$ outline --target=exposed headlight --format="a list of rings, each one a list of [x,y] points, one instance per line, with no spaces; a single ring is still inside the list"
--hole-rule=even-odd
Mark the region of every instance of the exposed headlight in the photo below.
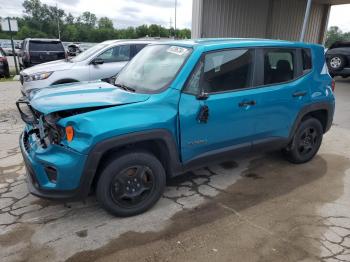
[[[53,72],[39,72],[41,73],[37,73],[29,75],[24,76],[24,81],[27,82],[39,80],[43,80],[48,78]]]

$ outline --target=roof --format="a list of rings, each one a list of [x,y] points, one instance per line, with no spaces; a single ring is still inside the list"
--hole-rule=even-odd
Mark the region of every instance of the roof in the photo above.
[[[203,47],[213,47],[211,48],[217,47],[217,48],[229,46],[237,47],[258,46],[279,46],[300,47],[304,47],[312,45],[316,45],[302,42],[295,42],[280,40],[266,39],[244,38],[205,38],[203,39],[179,40],[175,40],[166,42],[162,42],[171,45],[177,45],[185,47],[192,47],[194,48],[202,46]]]
[[[324,4],[337,5],[346,4],[350,4],[350,0],[313,0],[314,2]]]
[[[56,42],[61,42],[61,41],[60,39],[56,39],[40,38],[27,38],[24,40],[36,41],[51,42],[58,41]]]
[[[108,44],[112,44],[121,42],[125,43],[123,42],[132,43],[145,43],[147,44],[152,43],[159,42],[159,40],[155,40],[149,39],[151,40],[137,39],[117,39],[113,40],[107,40],[101,43]]]
[[[350,47],[350,41],[346,40],[341,40],[343,41],[337,41],[330,46],[329,49],[331,49],[341,47]]]

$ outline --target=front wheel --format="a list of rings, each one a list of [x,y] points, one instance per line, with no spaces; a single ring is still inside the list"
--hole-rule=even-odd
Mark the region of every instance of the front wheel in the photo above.
[[[321,145],[323,136],[323,128],[319,120],[314,118],[310,118],[303,121],[298,128],[293,138],[292,143],[285,151],[286,156],[288,161],[293,163],[298,164],[304,163],[310,161],[317,153]]]
[[[146,211],[154,205],[160,198],[164,190],[166,182],[166,175],[163,166],[157,158],[148,152],[138,151],[140,152],[129,152],[124,154],[109,162],[102,172],[98,182],[96,191],[97,199],[107,211],[114,215],[124,217],[136,215]]]

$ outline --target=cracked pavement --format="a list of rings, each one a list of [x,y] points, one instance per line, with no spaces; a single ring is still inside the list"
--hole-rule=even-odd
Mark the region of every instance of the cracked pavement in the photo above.
[[[187,261],[350,261],[350,116],[350,88],[350,80],[337,80],[337,108],[334,126],[326,136],[319,154],[312,162],[302,165],[291,165],[276,153],[243,157],[194,171],[169,181],[163,197],[156,206],[144,214],[129,218],[114,218],[100,208],[94,196],[89,197],[85,202],[62,203],[40,199],[28,194],[25,181],[25,170],[18,145],[18,137],[23,127],[14,103],[20,94],[18,82],[0,83],[0,255],[3,261]]]

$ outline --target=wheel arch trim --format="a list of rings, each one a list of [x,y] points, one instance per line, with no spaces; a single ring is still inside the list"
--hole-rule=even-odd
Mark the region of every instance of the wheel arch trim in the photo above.
[[[327,113],[327,118],[326,125],[324,129],[324,133],[326,133],[330,128],[332,124],[333,120],[334,110],[334,106],[332,103],[326,102],[317,102],[308,105],[302,108],[299,112],[289,134],[289,140],[291,141],[299,125],[304,117],[309,114],[320,110],[325,110]]]
[[[170,169],[172,172],[176,173],[180,171],[182,167],[178,150],[177,144],[171,132],[165,129],[152,129],[154,130],[141,131],[119,136],[104,140],[96,144],[90,151],[85,165],[84,170],[81,176],[79,188],[80,188],[80,192],[83,198],[87,196],[91,187],[93,181],[95,177],[101,160],[105,152],[107,152],[115,148],[118,148],[132,144],[141,142],[154,141],[161,141],[165,144],[168,154]]]

